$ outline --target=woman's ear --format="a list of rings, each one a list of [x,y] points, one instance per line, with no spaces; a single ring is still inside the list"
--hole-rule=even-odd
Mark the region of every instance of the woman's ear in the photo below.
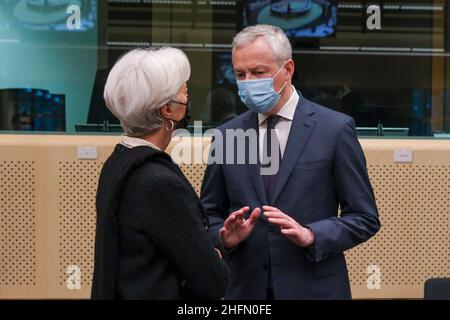
[[[172,113],[173,115],[174,110],[173,106],[169,103],[166,104],[160,108],[160,112],[163,117],[167,119],[167,118],[171,118]]]

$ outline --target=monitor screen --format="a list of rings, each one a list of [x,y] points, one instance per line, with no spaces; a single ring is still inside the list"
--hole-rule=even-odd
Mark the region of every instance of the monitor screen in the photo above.
[[[97,0],[13,0],[9,1],[0,1],[0,30],[19,30],[21,29],[37,31],[76,31],[83,32],[91,30],[96,26],[97,14]],[[73,29],[68,29],[68,22],[72,21],[71,18],[75,11],[68,9],[72,6],[79,7],[80,19],[80,24],[79,28]]]
[[[13,131],[41,131],[60,132],[65,131],[66,127],[65,102],[65,95],[51,93],[47,90],[26,88],[21,89],[0,89],[0,130]]]
[[[236,81],[232,65],[231,53],[220,53],[215,56],[216,69],[215,67],[216,74],[215,81],[215,85],[235,85]]]
[[[337,21],[337,6],[336,1],[330,0],[245,0],[244,5],[243,16],[244,26],[259,24],[264,24],[275,25],[283,29],[289,37],[296,38],[320,38],[327,37],[335,33]]]
[[[109,124],[120,124],[119,120],[110,112],[106,105],[103,94],[104,94],[105,86],[109,73],[110,69],[97,69],[95,80],[93,86],[91,97],[90,104],[87,121],[88,124],[102,124],[106,122]]]
[[[210,104],[211,120],[213,124],[218,124],[223,123],[223,120],[233,114],[240,114],[248,110],[238,97],[238,90],[236,85],[236,81],[232,65],[232,59],[231,52],[215,52],[213,55],[213,66],[212,70],[214,70],[213,79],[213,88],[207,97]]]

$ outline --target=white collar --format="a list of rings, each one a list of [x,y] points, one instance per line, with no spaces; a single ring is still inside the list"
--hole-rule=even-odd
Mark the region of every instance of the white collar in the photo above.
[[[277,115],[281,116],[283,118],[288,120],[293,121],[295,113],[299,99],[299,95],[296,90],[294,86],[292,86],[292,88],[293,92],[292,92],[291,96],[285,104],[277,113]],[[259,125],[261,125],[269,116],[265,114],[259,113],[258,114]]]
[[[140,146],[146,146],[151,147],[157,150],[162,151],[161,149],[152,143],[144,139],[135,137],[125,136],[127,135],[122,135],[121,140],[121,144],[125,146],[125,147],[132,148]]]

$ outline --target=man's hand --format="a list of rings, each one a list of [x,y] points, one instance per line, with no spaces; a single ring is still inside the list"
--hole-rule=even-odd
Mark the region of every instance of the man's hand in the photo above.
[[[219,249],[215,248],[214,248],[220,259],[223,259],[222,255]]]
[[[277,225],[281,228],[281,233],[284,235],[298,246],[303,247],[308,247],[314,243],[314,235],[312,231],[308,228],[303,227],[292,218],[278,209],[270,206],[263,206],[264,214],[268,219],[270,223]]]
[[[244,217],[245,213],[249,211],[250,207],[244,207],[239,210],[234,212],[226,219],[224,223],[224,227],[220,229],[220,236],[222,243],[225,248],[230,249],[236,246],[241,242],[247,238],[253,229],[258,218],[259,218],[261,210],[258,208],[254,209],[247,221]]]

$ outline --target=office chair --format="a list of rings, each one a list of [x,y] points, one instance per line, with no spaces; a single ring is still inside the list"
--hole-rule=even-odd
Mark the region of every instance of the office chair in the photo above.
[[[432,278],[434,279],[429,279],[425,281],[424,298],[426,300],[450,300],[450,278]]]

